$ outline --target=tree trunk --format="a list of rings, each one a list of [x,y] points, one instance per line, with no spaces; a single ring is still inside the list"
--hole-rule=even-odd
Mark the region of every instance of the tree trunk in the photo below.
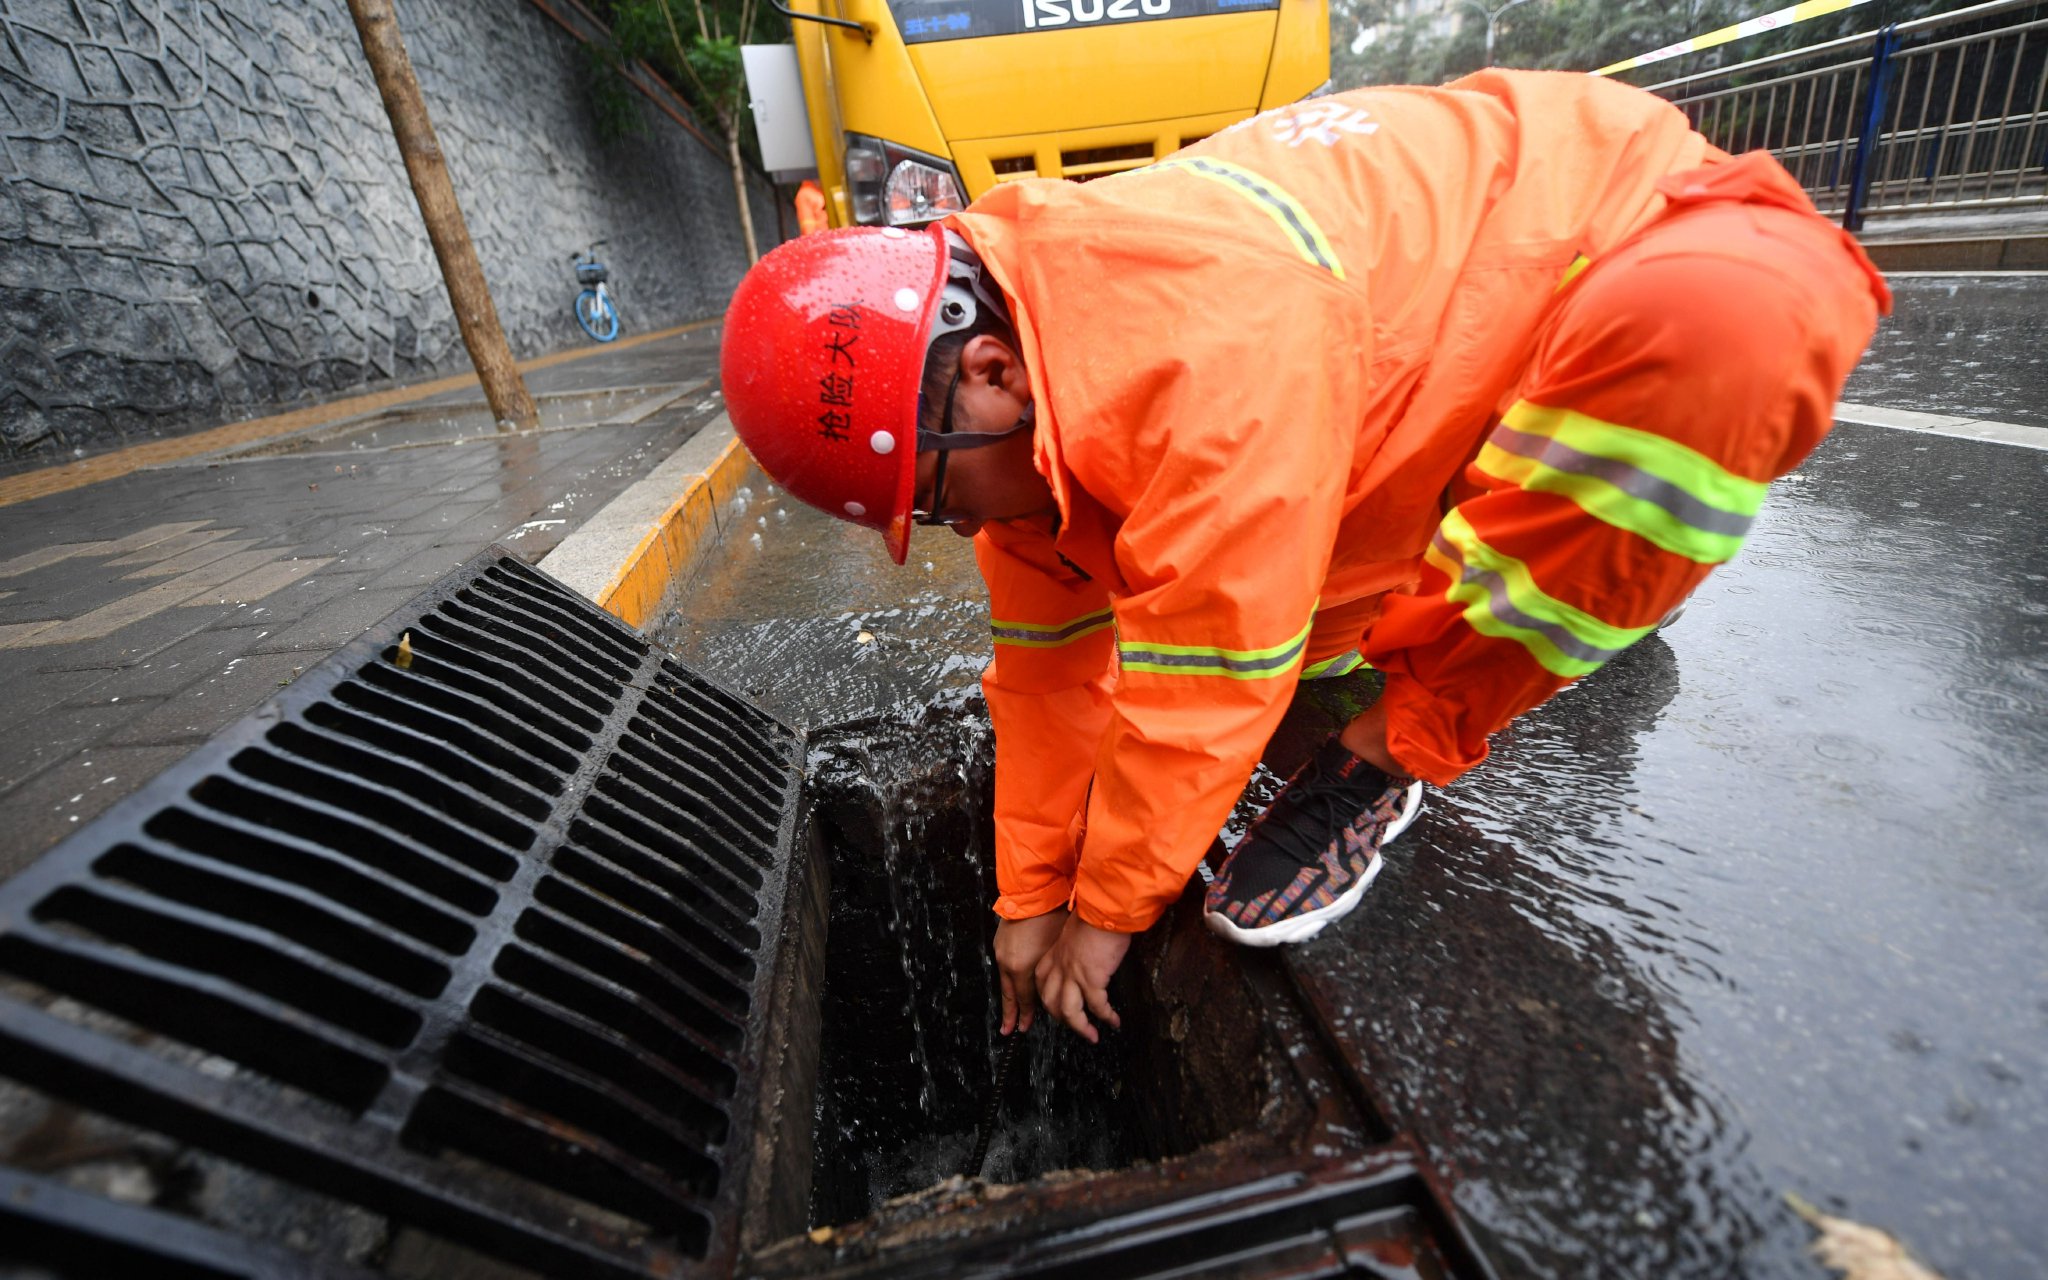
[[[758,261],[759,253],[750,210],[750,203],[739,138],[740,120],[736,111],[726,121],[726,136],[729,161],[735,188],[740,224],[750,265]]]
[[[537,408],[513,360],[472,243],[389,0],[347,0],[388,116],[465,344],[494,416],[501,423],[528,430],[538,426]]]
[[[736,109],[730,112],[718,112],[718,118],[727,140],[729,162],[735,186],[736,203],[745,247],[750,265],[758,261],[759,253],[750,213],[750,206],[738,137],[739,113]],[[689,76],[700,92],[715,105],[716,100],[692,68],[678,32],[669,0],[660,0],[660,5],[671,39],[672,49],[679,69]],[[701,38],[708,42],[711,38],[702,0],[696,0],[695,8]],[[751,11],[751,5],[742,20],[742,39],[750,21]]]

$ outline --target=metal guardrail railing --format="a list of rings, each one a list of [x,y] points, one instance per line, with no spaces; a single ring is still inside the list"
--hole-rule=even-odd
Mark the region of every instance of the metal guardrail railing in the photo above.
[[[2039,0],[1997,0],[1884,28],[1874,35],[1851,36],[1645,86],[1679,106],[1711,141],[1731,152],[1768,148],[1798,178],[1818,206],[1857,231],[1868,213],[2000,209],[2048,204],[2048,5]]]

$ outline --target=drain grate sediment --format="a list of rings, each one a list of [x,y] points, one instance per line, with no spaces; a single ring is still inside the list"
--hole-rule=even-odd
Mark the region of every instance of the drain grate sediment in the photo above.
[[[743,1127],[753,1114],[765,1010],[763,949],[780,936],[782,879],[799,824],[802,740],[761,711],[682,668],[582,599],[493,547],[0,888],[0,1069],[52,1094],[533,1267],[587,1275],[670,1275],[733,1253]]]

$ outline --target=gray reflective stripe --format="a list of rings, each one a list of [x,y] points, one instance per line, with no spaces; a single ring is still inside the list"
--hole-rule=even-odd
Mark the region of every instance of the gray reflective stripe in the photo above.
[[[1255,173],[1230,165],[1214,162],[1202,157],[1187,156],[1160,162],[1156,167],[1160,169],[1186,168],[1235,188],[1258,205],[1286,231],[1304,258],[1342,278],[1343,273],[1327,246],[1327,240],[1303,208],[1282,190]]]
[[[1502,423],[1488,441],[1496,447],[1559,471],[1597,479],[1631,496],[1657,506],[1682,523],[1702,531],[1742,539],[1753,523],[1752,517],[1710,506],[1680,487],[1628,463],[1583,452],[1552,438],[1524,432]]]
[[[1602,664],[1622,652],[1624,647],[1603,648],[1585,642],[1561,625],[1531,616],[1516,607],[1511,600],[1505,579],[1499,573],[1467,563],[1455,545],[1439,530],[1432,542],[1434,549],[1448,561],[1459,566],[1461,582],[1477,586],[1487,594],[1489,611],[1495,619],[1508,625],[1540,633],[1567,656],[1591,664]]]
[[[1256,658],[1233,658],[1211,653],[1169,653],[1128,645],[1120,646],[1120,655],[1125,664],[1140,663],[1155,667],[1170,667],[1247,674],[1260,674],[1283,669],[1297,660],[1307,645],[1307,637],[1305,633],[1301,638],[1278,653]]]
[[[991,625],[992,636],[997,639],[1056,644],[1093,628],[1099,627],[1113,618],[1112,610],[1105,610],[1075,620],[1061,627],[1049,628]]]

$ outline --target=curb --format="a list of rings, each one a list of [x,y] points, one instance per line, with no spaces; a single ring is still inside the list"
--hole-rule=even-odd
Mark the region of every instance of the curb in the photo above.
[[[721,414],[554,548],[537,566],[637,630],[659,617],[704,556],[723,538],[722,510],[755,467],[726,415]]]
[[[1881,271],[2011,271],[2048,269],[2048,233],[1966,238],[1957,237],[1862,241],[1862,248]]]

